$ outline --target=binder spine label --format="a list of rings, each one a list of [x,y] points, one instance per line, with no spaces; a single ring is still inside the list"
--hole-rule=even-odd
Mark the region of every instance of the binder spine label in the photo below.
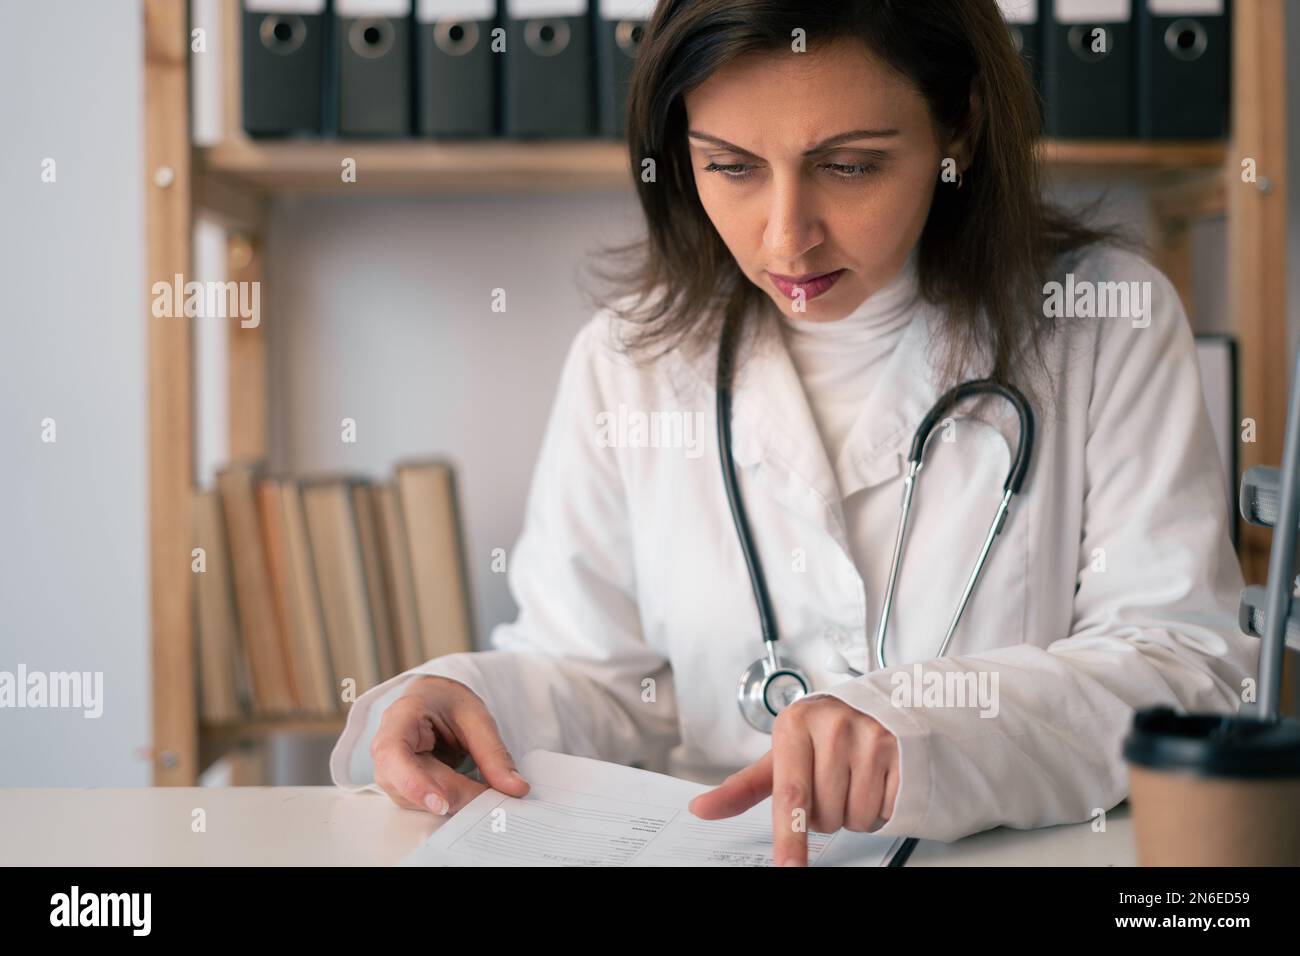
[[[654,12],[655,0],[599,0],[599,14],[601,19],[614,21],[621,20],[648,20]],[[1036,2],[1036,0],[1027,0],[1027,2]]]
[[[244,8],[247,12],[269,14],[290,14],[309,15],[324,14],[327,0],[244,0]]]
[[[1220,16],[1224,14],[1225,8],[1224,0],[1147,0],[1147,8],[1149,13],[1156,16]]]
[[[416,17],[418,22],[425,24],[433,23],[442,20],[471,21],[488,21],[494,18],[496,11],[496,0],[417,0]]]
[[[1038,19],[1038,0],[998,0],[998,4],[1006,22],[1012,24],[1029,24],[1036,23]]]
[[[1132,5],[1131,0],[1055,0],[1055,18],[1058,23],[1098,23],[1127,22],[1131,19]]]
[[[335,14],[341,17],[351,18],[374,17],[404,17],[409,15],[411,11],[411,0],[335,0]]]
[[[508,17],[519,20],[524,19],[570,17],[581,17],[586,15],[588,7],[587,0],[507,0],[506,7]]]

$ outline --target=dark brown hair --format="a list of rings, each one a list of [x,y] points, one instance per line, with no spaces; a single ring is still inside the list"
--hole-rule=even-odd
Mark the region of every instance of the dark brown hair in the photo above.
[[[640,46],[628,96],[627,139],[637,193],[649,229],[645,240],[607,250],[599,276],[613,283],[617,295],[596,297],[632,330],[622,341],[632,355],[658,354],[681,345],[701,347],[719,339],[724,323],[738,322],[768,297],[742,273],[707,216],[696,191],[687,147],[684,96],[730,60],[753,52],[791,53],[793,30],[803,30],[809,51],[828,41],[855,38],[909,81],[927,101],[934,120],[951,131],[971,130],[973,149],[961,189],[937,189],[919,242],[918,273],[921,294],[946,312],[941,378],[953,382],[982,344],[994,362],[977,373],[1029,388],[1025,358],[1042,359],[1041,340],[1052,324],[1042,313],[1042,285],[1058,257],[1101,241],[1132,244],[1112,231],[1088,227],[1082,215],[1065,212],[1042,199],[1036,143],[1040,133],[1040,109],[1028,72],[994,0],[660,0]],[[640,171],[646,158],[655,160],[655,181],[644,182]],[[972,90],[983,104],[978,116],[971,111]]]

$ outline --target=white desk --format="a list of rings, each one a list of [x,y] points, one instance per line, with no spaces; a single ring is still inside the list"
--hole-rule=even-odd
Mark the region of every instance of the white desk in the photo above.
[[[423,812],[403,810],[378,793],[348,793],[332,787],[279,787],[269,788],[0,789],[0,865],[100,866],[273,865],[345,866],[394,865],[445,821]],[[920,842],[907,865],[1133,865],[1134,851],[1126,804],[1108,814],[1106,833],[1094,833],[1088,823],[1034,831],[994,830],[951,844]],[[195,809],[205,811],[206,832],[192,831]]]

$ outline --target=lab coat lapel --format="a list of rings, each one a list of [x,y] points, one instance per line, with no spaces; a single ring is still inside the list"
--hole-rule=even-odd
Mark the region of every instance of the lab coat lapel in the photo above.
[[[754,469],[754,477],[784,506],[810,520],[833,536],[848,551],[840,489],[801,382],[778,329],[769,322],[746,353],[739,368],[733,396],[733,455],[739,468]]]
[[[905,461],[914,432],[937,398],[937,390],[929,354],[929,344],[933,333],[932,316],[928,309],[921,308],[900,337],[880,376],[867,397],[841,451],[836,468],[841,492],[845,497],[898,476],[905,470]]]

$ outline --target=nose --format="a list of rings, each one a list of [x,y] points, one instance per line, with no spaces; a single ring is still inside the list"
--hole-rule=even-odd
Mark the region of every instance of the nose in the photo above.
[[[774,260],[785,263],[800,263],[805,254],[823,241],[824,232],[810,192],[805,188],[797,174],[777,174],[773,180],[768,216],[763,238],[765,249]]]

